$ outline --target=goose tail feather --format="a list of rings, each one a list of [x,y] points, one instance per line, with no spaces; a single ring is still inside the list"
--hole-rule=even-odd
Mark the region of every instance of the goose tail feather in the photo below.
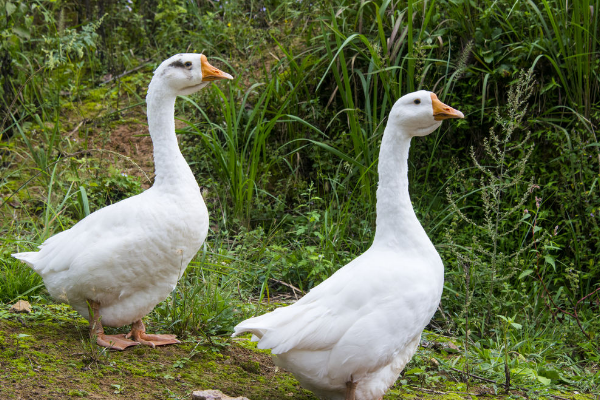
[[[30,266],[33,269],[37,271],[34,264],[37,260],[37,255],[40,253],[36,252],[20,252],[22,253],[17,253],[11,254],[11,256],[19,260],[24,262]]]

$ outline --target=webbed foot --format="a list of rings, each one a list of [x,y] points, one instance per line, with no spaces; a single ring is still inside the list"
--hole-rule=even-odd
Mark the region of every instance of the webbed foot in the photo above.
[[[96,337],[96,343],[100,346],[105,347],[111,350],[119,350],[121,351],[131,346],[139,345],[140,343],[130,340],[123,334],[113,335],[105,335],[101,321],[101,316],[99,310],[101,305],[97,302],[92,300],[88,300],[90,311],[90,338]]]
[[[124,337],[131,338],[140,344],[147,345],[152,347],[173,344],[177,344],[181,342],[176,339],[176,335],[168,334],[145,334],[145,327],[141,319],[132,323],[132,328],[130,332]]]
[[[126,338],[125,334],[112,335],[98,334],[96,336],[96,341],[99,346],[105,347],[111,350],[119,350],[121,351],[127,348],[127,347],[139,345],[140,343]]]

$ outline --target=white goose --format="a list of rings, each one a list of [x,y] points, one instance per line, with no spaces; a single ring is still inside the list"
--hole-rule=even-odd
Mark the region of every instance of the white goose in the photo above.
[[[203,54],[178,54],[166,60],[156,69],[148,90],[147,103],[149,131],[154,145],[155,183],[151,188],[140,194],[94,212],[69,229],[53,236],[39,246],[40,251],[13,254],[14,257],[28,263],[42,278],[53,299],[68,303],[90,322],[90,333],[96,336],[98,345],[120,350],[140,343],[152,346],[178,343],[174,335],[147,335],[141,318],[147,314],[174,289],[189,262],[205,240],[208,230],[208,212],[193,174],[179,149],[175,133],[174,108],[177,95],[188,95],[196,92],[215,80],[233,78],[229,75],[211,66]],[[132,323],[131,332],[127,335],[105,335],[102,326],[120,327]]]
[[[419,91],[404,96],[397,101],[391,110],[382,141],[379,159],[379,186],[377,192],[377,209],[376,232],[373,244],[366,252],[342,268],[294,304],[261,316],[245,320],[235,327],[234,336],[250,331],[261,349],[271,349],[276,364],[293,373],[302,385],[322,399],[339,400],[378,400],[396,380],[404,367],[416,352],[422,331],[430,320],[440,301],[443,287],[444,269],[441,259],[418,220],[411,205],[408,187],[407,162],[411,137],[428,135],[440,126],[443,119],[464,117],[462,113],[440,102],[433,92]]]

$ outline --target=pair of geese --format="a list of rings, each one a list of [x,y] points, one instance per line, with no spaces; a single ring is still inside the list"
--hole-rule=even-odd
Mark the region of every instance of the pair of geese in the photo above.
[[[447,118],[464,118],[462,113],[440,102],[433,92],[418,91],[401,97],[391,110],[381,144],[378,173],[376,233],[372,246],[294,304],[242,322],[235,327],[234,335],[250,331],[261,349],[271,349],[276,364],[293,373],[302,385],[323,399],[380,400],[417,350],[422,332],[437,308],[443,289],[443,263],[415,215],[409,198],[407,162],[411,137],[429,135]],[[142,318],[171,293],[188,264],[204,242],[208,231],[208,213],[195,178],[179,149],[175,133],[174,107],[177,96],[195,93],[213,81],[234,78],[209,64],[202,54],[178,54],[166,60],[156,69],[147,94],[148,125],[154,148],[155,184],[145,192],[94,212],[71,228],[45,240],[39,251],[13,254],[41,275],[53,299],[68,303],[90,322],[90,332],[101,346],[122,350],[129,346],[141,344],[152,346],[179,343],[174,335],[146,334]],[[106,335],[102,326],[119,327],[133,325],[128,335]]]

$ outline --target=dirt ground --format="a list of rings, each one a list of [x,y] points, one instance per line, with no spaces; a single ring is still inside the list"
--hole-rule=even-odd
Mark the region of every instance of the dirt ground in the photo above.
[[[57,304],[33,305],[31,314],[15,314],[8,311],[8,306],[0,306],[0,400],[25,400],[54,399],[58,400],[78,398],[115,400],[122,399],[136,400],[151,399],[180,400],[191,399],[192,391],[215,389],[233,397],[243,396],[253,400],[317,400],[311,393],[301,388],[293,376],[275,366],[267,352],[255,348],[248,338],[212,338],[211,343],[204,337],[181,338],[181,344],[152,349],[146,346],[136,346],[121,352],[107,351],[90,342],[87,322],[68,306]],[[468,392],[432,386],[399,385],[392,388],[385,396],[383,400],[424,399],[527,398],[527,394],[515,391],[511,396],[495,395],[490,385],[472,385]],[[561,392],[561,396],[550,396],[557,400],[572,399],[590,400],[594,397],[575,394],[567,396]],[[435,351],[435,346],[424,340],[421,352]],[[158,327],[147,321],[147,332],[161,333]],[[109,334],[128,331],[127,327],[117,330],[106,328]]]
[[[117,125],[109,131],[108,140],[99,140],[96,137],[92,142],[95,149],[106,150],[111,154],[118,154],[124,157],[121,164],[123,170],[126,174],[140,178],[144,188],[150,187],[154,177],[153,145],[149,132],[147,124],[136,122],[128,122],[130,123]],[[176,120],[176,128],[187,126],[180,121]],[[135,113],[141,120],[145,120],[145,114],[139,113]],[[125,159],[126,156],[129,160]]]
[[[125,163],[125,173],[142,178],[143,184],[149,185],[147,178],[153,179],[154,175],[153,152],[153,148],[152,141],[149,135],[148,127],[146,124],[134,123],[123,125],[119,125],[110,131],[109,140],[101,147],[128,157],[134,162],[137,166],[132,163]]]
[[[225,342],[219,346],[210,346],[204,338],[187,338],[179,345],[153,349],[146,346],[138,346],[122,352],[107,352],[90,343],[87,333],[87,323],[71,311],[65,317],[62,306],[58,306],[60,313],[54,316],[45,311],[37,317],[21,316],[0,319],[0,400],[19,399],[25,400],[86,398],[93,399],[188,399],[195,390],[217,389],[231,396],[246,396],[253,400],[262,399],[314,399],[309,393],[301,389],[291,376],[276,368],[269,355],[246,348],[247,340]]]

